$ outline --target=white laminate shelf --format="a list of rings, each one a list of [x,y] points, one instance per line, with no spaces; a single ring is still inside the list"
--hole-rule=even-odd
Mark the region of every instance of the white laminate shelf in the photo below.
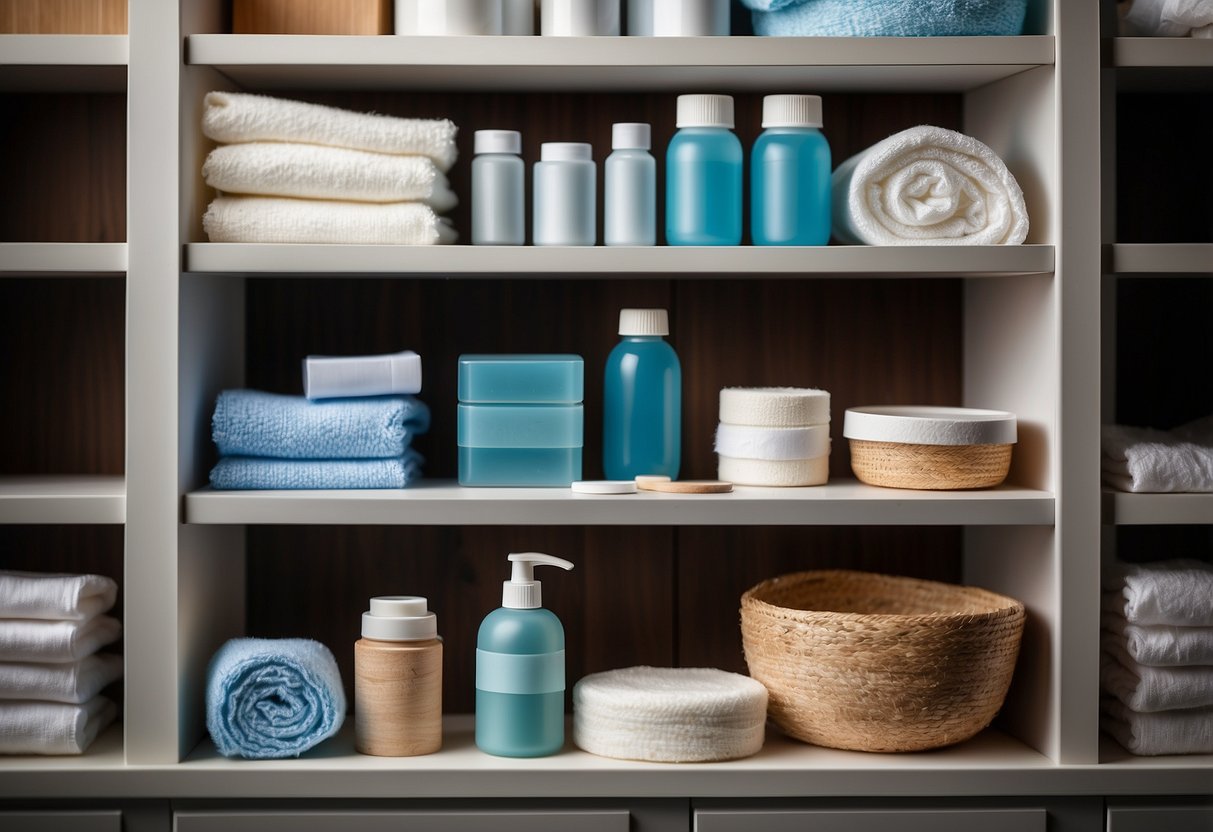
[[[0,476],[0,524],[121,524],[125,522],[125,484],[123,476]]]
[[[106,276],[126,273],[127,268],[127,243],[0,243],[0,275],[21,275]]]
[[[1116,67],[1133,68],[1213,68],[1213,39],[1152,37],[1118,37],[1113,39],[1113,58]]]
[[[480,275],[590,277],[616,276],[630,278],[647,275],[695,277],[751,274],[769,277],[818,275],[870,277],[992,277],[1052,273],[1056,254],[1052,245],[938,247],[934,246],[714,247],[601,247],[393,246],[193,243],[185,245],[185,269],[197,273],[232,273],[244,276],[271,275],[393,274],[450,277]]]
[[[1103,494],[1103,519],[1106,524],[1123,525],[1192,525],[1213,524],[1213,493],[1133,493],[1105,490]]]
[[[559,525],[1053,525],[1056,505],[1052,493],[1014,486],[978,491],[937,492],[879,488],[844,479],[813,488],[773,488],[737,487],[731,494],[693,495],[644,492],[632,495],[588,495],[561,488],[463,488],[449,481],[430,480],[402,490],[230,491],[198,490],[185,495],[185,520],[195,524]]]
[[[187,63],[212,67],[248,89],[384,89],[552,91],[563,90],[646,91],[747,90],[769,92],[782,90],[910,92],[915,91],[955,92],[973,89],[1032,68],[1055,63],[1054,36],[919,38],[728,38],[303,36],[196,34],[187,39]]]
[[[0,91],[39,92],[121,92],[126,90],[128,55],[128,37],[124,35],[82,35],[0,34]]]
[[[1117,274],[1141,275],[1146,274],[1170,274],[1213,275],[1213,244],[1133,244],[1119,243],[1113,245],[1112,271]]]

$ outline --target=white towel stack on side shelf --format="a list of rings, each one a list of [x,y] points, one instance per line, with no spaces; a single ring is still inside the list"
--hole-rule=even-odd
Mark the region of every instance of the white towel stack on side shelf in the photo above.
[[[1131,753],[1142,755],[1213,753],[1213,566],[1194,560],[1174,560],[1142,565],[1117,563],[1105,574],[1104,584],[1101,680],[1103,691],[1104,728]]]
[[[0,754],[82,754],[117,714],[117,706],[99,692],[122,676],[123,662],[120,655],[98,653],[98,649],[120,638],[121,624],[107,613],[115,603],[118,585],[110,578],[97,575],[63,575],[0,570]]]
[[[788,487],[822,485],[828,481],[830,442],[830,397],[828,391],[802,388],[724,388],[720,395],[720,420],[715,439],[719,478],[739,485]]]

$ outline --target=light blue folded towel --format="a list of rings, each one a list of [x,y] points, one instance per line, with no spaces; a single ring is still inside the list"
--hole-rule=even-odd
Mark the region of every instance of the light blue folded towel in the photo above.
[[[402,456],[388,459],[322,460],[271,459],[238,456],[221,458],[209,475],[212,488],[219,490],[381,489],[403,488],[421,476],[422,456],[412,449],[407,449]]]
[[[429,426],[429,408],[413,396],[370,397],[311,401],[301,396],[288,396],[252,390],[228,390],[218,396],[212,421],[212,437],[222,456],[244,456],[289,459],[358,459],[400,457],[415,435],[425,432]]]
[[[220,755],[259,759],[296,757],[338,732],[345,718],[346,700],[338,667],[332,653],[321,643],[307,639],[264,639],[242,638],[227,641],[213,656],[207,671],[206,706],[207,727]]]
[[[1005,36],[1022,34],[1028,0],[741,0],[751,10],[755,34],[767,36],[844,36],[867,37],[965,36]]]

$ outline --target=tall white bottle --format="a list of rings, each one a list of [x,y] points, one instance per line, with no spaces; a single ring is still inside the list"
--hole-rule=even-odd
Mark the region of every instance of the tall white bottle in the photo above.
[[[541,144],[541,160],[533,167],[533,243],[538,246],[593,246],[596,242],[596,167],[592,157],[592,146],[587,143],[549,142]]]
[[[656,161],[649,152],[651,145],[651,126],[646,123],[615,123],[612,132],[612,152],[605,162],[604,225],[604,243],[609,246],[651,246],[656,244]]]

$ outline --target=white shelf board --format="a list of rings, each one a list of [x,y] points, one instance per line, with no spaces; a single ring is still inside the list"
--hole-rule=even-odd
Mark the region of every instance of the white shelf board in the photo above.
[[[0,274],[95,275],[123,274],[127,268],[127,243],[0,243]]]
[[[1113,245],[1113,272],[1119,274],[1213,274],[1213,244],[1132,244],[1121,243]]]
[[[1118,525],[1213,524],[1213,493],[1130,493],[1105,489],[1103,493],[1103,517],[1105,523]]]
[[[0,476],[0,524],[120,524],[125,522],[125,483],[123,477],[78,475],[74,476]]]
[[[936,492],[878,488],[846,479],[812,488],[773,488],[737,487],[731,494],[695,495],[643,492],[633,495],[586,495],[562,488],[464,488],[449,481],[431,480],[400,490],[233,491],[198,490],[185,495],[185,522],[197,524],[548,525],[1053,525],[1056,505],[1052,493],[1012,486],[979,491]]]
[[[0,34],[0,91],[45,92],[121,92],[125,90],[129,49],[127,35],[80,35]]]
[[[1000,276],[1052,273],[1056,254],[1053,245],[954,247],[925,246],[725,247],[561,247],[296,245],[221,243],[189,243],[185,252],[185,270],[197,273],[232,273],[249,276],[262,275],[401,274],[447,276],[472,275],[559,276],[566,277],[617,275],[631,277],[646,275],[701,277],[707,275],[759,274],[766,276],[841,275],[925,277],[932,276]]]
[[[1034,67],[1055,63],[1054,36],[919,38],[725,38],[312,36],[193,34],[187,40],[187,63],[214,67],[242,86],[254,90],[311,89],[362,89],[499,90],[720,91],[919,91],[948,92],[970,90]]]
[[[11,773],[19,772],[47,782],[36,790],[41,793],[53,793],[53,783],[61,776],[93,775],[104,772],[122,772],[125,767],[122,723],[114,723],[102,732],[84,754],[47,756],[29,755],[0,755],[0,796],[10,797],[22,795],[20,790],[11,788]]]
[[[1213,39],[1152,37],[1115,37],[1113,41],[1114,66],[1128,68],[1153,68],[1157,67],[1186,68],[1213,68]]]

